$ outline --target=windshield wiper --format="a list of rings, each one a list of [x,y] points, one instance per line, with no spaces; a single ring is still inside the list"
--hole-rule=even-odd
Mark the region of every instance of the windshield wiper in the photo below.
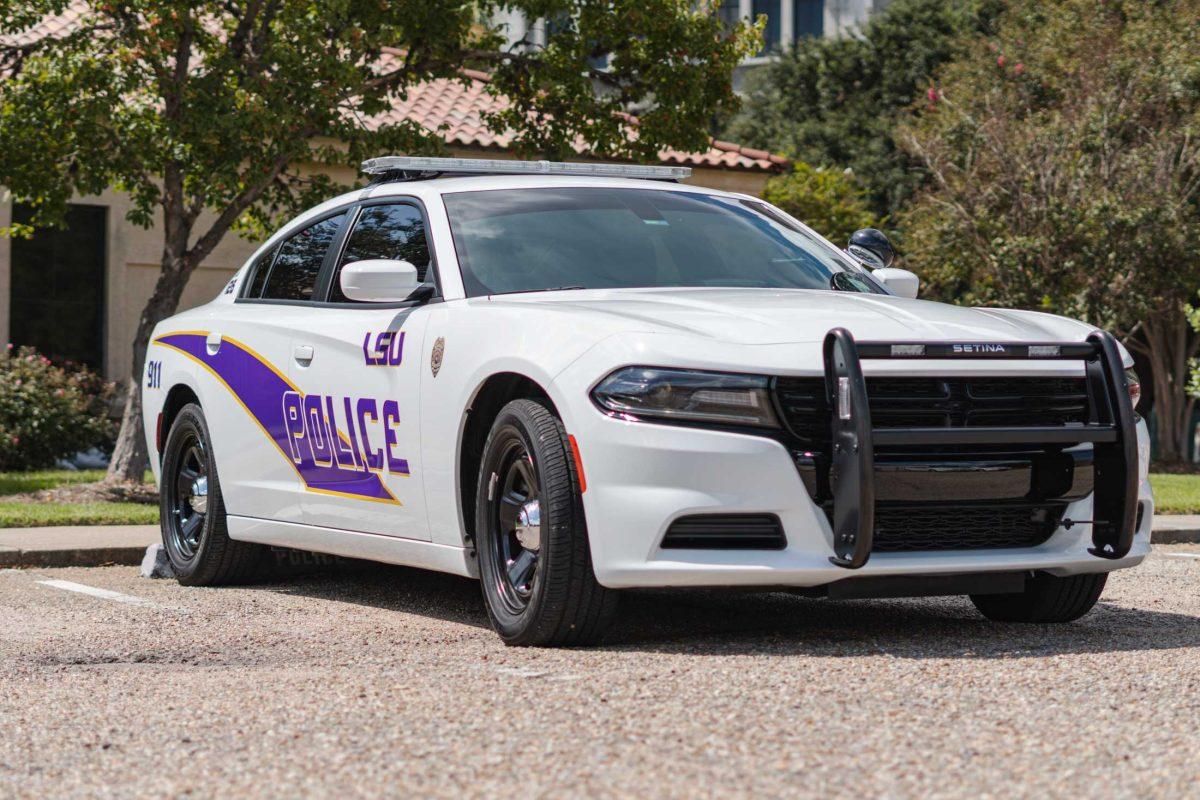
[[[588,287],[576,285],[565,286],[515,290],[504,292],[490,292],[488,296],[495,296],[522,293],[536,293],[557,291],[580,290],[586,289]]]

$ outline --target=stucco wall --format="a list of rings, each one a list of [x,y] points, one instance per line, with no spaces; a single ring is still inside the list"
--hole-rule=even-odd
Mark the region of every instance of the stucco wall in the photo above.
[[[130,224],[124,217],[130,206],[128,197],[113,190],[97,196],[78,198],[80,204],[101,205],[108,208],[107,230],[108,242],[106,285],[95,287],[106,294],[105,356],[104,373],[111,379],[121,379],[129,375],[132,364],[131,345],[140,313],[157,280],[162,246],[161,235],[157,227],[145,229]],[[231,276],[255,250],[258,245],[230,233],[193,275],[181,298],[180,310],[203,304],[218,294]],[[732,170],[696,169],[689,184],[759,195],[768,175]],[[6,237],[0,237],[0,336],[8,342],[10,305],[11,247]],[[11,216],[11,203],[7,193],[0,193],[0,227],[8,226]],[[497,157],[501,154],[462,150],[453,154],[462,157]],[[354,177],[350,170],[340,171],[333,176],[340,181],[350,182]],[[211,217],[201,217],[197,230],[203,231]]]

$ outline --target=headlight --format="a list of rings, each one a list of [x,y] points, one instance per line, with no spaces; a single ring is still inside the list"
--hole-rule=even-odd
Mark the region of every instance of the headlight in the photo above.
[[[1126,376],[1128,384],[1128,389],[1133,409],[1136,410],[1141,396],[1141,384],[1140,379],[1135,370],[1131,368],[1126,370]]]
[[[771,402],[768,377],[764,376],[641,367],[627,367],[612,373],[593,390],[592,397],[603,409],[628,418],[652,418],[684,422],[703,422],[721,425],[742,425],[777,428],[779,424]]]

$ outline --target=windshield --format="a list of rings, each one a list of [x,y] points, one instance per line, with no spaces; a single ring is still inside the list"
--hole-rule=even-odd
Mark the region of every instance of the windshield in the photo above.
[[[827,244],[794,225],[765,204],[691,192],[644,189],[573,188],[540,188],[449,193],[444,198],[468,296],[568,288],[693,287],[738,287],[824,289],[883,292],[864,271]]]

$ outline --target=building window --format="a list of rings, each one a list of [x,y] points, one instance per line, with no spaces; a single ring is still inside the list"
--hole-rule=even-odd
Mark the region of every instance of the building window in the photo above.
[[[14,238],[11,247],[10,342],[15,346],[30,345],[53,361],[82,364],[97,370],[103,369],[107,239],[107,210],[104,206],[72,205],[68,208],[64,228],[38,229],[30,239]],[[13,204],[13,222],[29,224],[32,215],[31,208],[23,204]]]
[[[759,55],[766,55],[779,51],[781,43],[781,21],[780,17],[781,5],[780,0],[753,0],[751,7],[752,20],[757,20],[760,15],[767,15],[766,29],[763,31],[764,45]]]
[[[740,20],[740,4],[739,0],[722,0],[717,9],[717,16],[725,28],[730,29],[734,28]]]
[[[793,40],[797,41],[807,37],[820,38],[824,33],[824,0],[790,0],[793,4]]]

